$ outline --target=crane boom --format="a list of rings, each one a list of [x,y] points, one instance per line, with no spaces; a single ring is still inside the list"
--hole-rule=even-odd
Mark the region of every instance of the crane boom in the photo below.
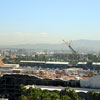
[[[65,44],[69,47],[74,54],[78,53],[72,48],[71,43],[68,43],[64,40],[63,40]],[[72,42],[72,41],[71,40],[71,42]]]

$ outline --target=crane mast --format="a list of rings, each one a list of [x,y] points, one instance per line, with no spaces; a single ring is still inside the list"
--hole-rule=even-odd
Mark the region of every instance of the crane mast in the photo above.
[[[63,41],[70,49],[74,54],[78,53],[72,48],[71,43],[72,41],[69,43],[64,40]]]

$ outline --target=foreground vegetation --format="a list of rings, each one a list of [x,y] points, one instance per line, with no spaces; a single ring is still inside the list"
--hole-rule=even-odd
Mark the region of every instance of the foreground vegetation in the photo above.
[[[23,86],[25,85],[20,85],[20,90],[21,94],[19,98],[19,100],[86,100],[84,99],[79,97],[77,93],[73,90],[72,90],[68,87],[63,91],[59,92],[61,91],[55,91],[51,92],[47,90],[42,90],[35,88],[29,87],[31,88],[27,89]]]
[[[100,100],[100,92],[90,91],[89,93],[88,91],[87,98],[88,96],[87,100]]]

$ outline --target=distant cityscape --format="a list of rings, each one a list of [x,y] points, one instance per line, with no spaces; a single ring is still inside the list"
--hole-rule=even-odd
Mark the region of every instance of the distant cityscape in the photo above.
[[[0,79],[1,85],[0,89],[2,90],[1,95],[2,95],[12,100],[13,97],[10,95],[14,95],[15,98],[17,94],[18,96],[17,88],[15,88],[16,85],[17,87],[21,84],[24,84],[27,88],[32,86],[34,85],[38,85],[35,87],[43,89],[42,88],[46,85],[49,88],[45,87],[44,87],[50,91],[49,85],[50,86],[61,86],[65,87],[66,86],[75,87],[79,88],[78,92],[82,92],[83,93],[82,95],[89,92],[89,90],[86,92],[84,92],[83,88],[88,88],[94,89],[96,90],[94,91],[99,91],[95,89],[98,89],[100,88],[100,86],[97,80],[99,78],[100,73],[100,54],[90,53],[88,54],[67,52],[48,50],[42,50],[24,49],[1,49],[0,52],[0,59],[1,57],[0,64],[0,73],[1,77]],[[19,83],[16,83],[17,77],[19,77]],[[87,96],[86,95],[84,96],[80,96],[86,99]],[[53,90],[57,90],[57,89],[52,87]],[[74,88],[74,89],[77,93],[77,89]],[[8,96],[4,94],[8,94],[10,96]],[[39,85],[42,85],[40,88]],[[13,88],[12,86],[13,84],[14,86]],[[14,91],[12,94],[12,90]],[[61,87],[60,92],[62,89]],[[97,77],[99,77],[98,78],[94,78]],[[31,79],[32,77],[33,79],[33,80]],[[95,81],[92,80],[96,79],[95,80]],[[15,83],[12,82],[16,81],[15,82]],[[26,82],[26,83],[24,82],[25,80]],[[12,78],[15,77],[14,79]],[[46,80],[47,78],[47,82]],[[38,82],[39,80],[39,84]],[[92,85],[91,83],[92,81]]]

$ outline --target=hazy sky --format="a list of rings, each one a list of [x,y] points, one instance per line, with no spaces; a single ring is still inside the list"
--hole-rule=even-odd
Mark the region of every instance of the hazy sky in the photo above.
[[[100,40],[100,0],[0,0],[0,45],[24,44],[29,43],[33,44],[38,43],[61,43],[62,41],[61,42],[62,39],[69,40],[83,39]]]

